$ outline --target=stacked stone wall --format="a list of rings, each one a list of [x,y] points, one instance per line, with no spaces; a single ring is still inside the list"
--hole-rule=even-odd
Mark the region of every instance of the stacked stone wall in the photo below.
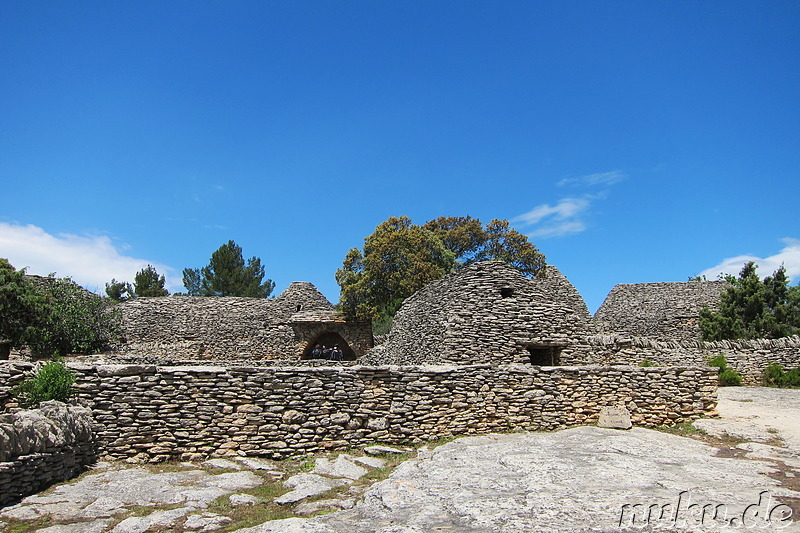
[[[706,366],[710,358],[719,355],[724,355],[728,365],[742,374],[745,384],[760,384],[763,371],[771,364],[780,364],[786,369],[800,367],[800,335],[777,339],[765,339],[709,342],[695,341],[666,342],[642,337],[627,337],[616,335],[596,335],[583,338],[563,363],[573,365],[638,365],[647,360],[651,363],[660,366]]]
[[[94,440],[91,415],[88,409],[77,407],[69,407],[59,402],[43,402],[39,409],[0,415],[0,507],[15,501],[26,495],[35,493],[54,483],[70,479],[81,472],[96,460],[97,446]]]
[[[71,365],[77,374],[78,399],[93,410],[103,451],[114,458],[158,461],[175,458],[189,459],[239,454],[278,458],[327,449],[367,444],[376,441],[403,443],[454,435],[478,434],[507,430],[549,430],[595,422],[603,405],[626,405],[636,425],[651,426],[688,421],[709,414],[716,405],[716,373],[713,369],[692,368],[576,367],[539,368],[528,365],[472,365],[468,366],[364,367],[161,367],[141,365]]]
[[[548,266],[542,274],[529,279],[505,263],[498,261],[488,261],[471,265],[428,285],[406,300],[396,315],[392,328],[385,342],[371,351],[363,360],[365,364],[411,364],[434,363],[473,364],[489,363],[500,364],[529,361],[528,347],[556,346],[564,350],[567,357],[576,339],[591,331],[591,317],[583,300],[575,289],[555,267]]]
[[[347,322],[334,316],[333,307],[311,283],[295,282],[277,298],[265,299],[230,297],[193,297],[177,296],[133,299],[119,306],[122,316],[122,339],[118,351],[125,355],[145,358],[152,357],[175,360],[265,359],[286,361],[299,359],[315,335],[331,332],[341,336],[359,357],[372,347],[371,324]],[[307,314],[315,312],[322,317],[318,323],[308,324]],[[302,317],[299,322],[294,319],[298,316]]]
[[[627,284],[616,284],[594,316],[599,333],[618,333],[668,341],[683,340],[681,341],[700,340],[699,317],[700,310],[705,307],[716,311],[722,291],[729,286],[725,281],[678,282]]]

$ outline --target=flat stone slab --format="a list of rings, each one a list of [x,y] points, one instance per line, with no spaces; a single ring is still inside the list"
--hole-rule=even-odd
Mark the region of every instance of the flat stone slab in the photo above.
[[[391,454],[399,454],[408,453],[409,450],[406,450],[392,447],[379,445],[369,446],[364,448],[364,452],[370,455]]]
[[[356,480],[367,474],[368,470],[356,464],[343,455],[339,455],[336,459],[332,461],[324,458],[320,458],[316,460],[314,469],[312,471],[313,474],[323,475],[340,478],[346,478],[352,480]]]
[[[235,472],[213,475],[203,470],[190,469],[161,473],[154,473],[142,467],[115,467],[86,475],[76,482],[57,485],[49,494],[29,496],[16,505],[0,509],[0,517],[22,520],[31,520],[47,517],[56,522],[86,521],[80,523],[78,529],[70,529],[71,525],[54,525],[65,532],[91,530],[95,523],[109,525],[105,519],[129,512],[134,507],[154,507],[180,505],[184,507],[168,514],[153,514],[126,520],[117,525],[116,533],[128,533],[158,527],[171,527],[172,522],[164,526],[173,516],[183,515],[206,507],[219,497],[261,485],[265,480],[251,472]],[[51,533],[60,533],[60,529],[53,529]]]
[[[262,500],[259,498],[251,495],[245,494],[232,494],[229,499],[231,505],[237,506],[246,505],[254,505]]]
[[[250,472],[234,472],[214,475],[204,479],[199,483],[208,486],[215,487],[229,491],[236,491],[253,488],[263,484],[264,479]]]
[[[775,465],[764,461],[719,457],[717,448],[693,439],[641,428],[624,431],[591,427],[581,427],[550,433],[530,433],[461,438],[432,450],[426,458],[409,460],[398,466],[389,478],[370,487],[355,508],[308,519],[305,523],[294,520],[271,522],[241,532],[385,533],[442,531],[465,532],[561,533],[621,531],[620,522],[631,530],[730,532],[731,526],[706,520],[699,528],[686,508],[692,504],[723,504],[731,516],[741,516],[749,506],[759,503],[762,492],[770,494],[775,509],[777,497],[800,497],[800,493],[783,487],[766,474],[776,471]],[[642,513],[634,514],[634,504],[643,509],[651,505],[680,507],[684,511],[673,524],[666,519],[645,525]],[[751,529],[762,531],[797,531],[796,522],[788,528],[771,527]]]
[[[324,509],[336,508],[337,509],[351,509],[355,504],[355,498],[347,498],[345,499],[326,499],[309,502],[304,502],[299,504],[294,508],[294,512],[299,515],[309,515]]]
[[[212,513],[191,514],[182,525],[185,530],[195,531],[199,531],[202,533],[213,531],[220,529],[233,520],[228,517]]]
[[[306,498],[327,492],[329,490],[349,484],[349,480],[327,478],[319,475],[304,473],[289,477],[283,484],[288,487],[295,489],[275,499],[275,503],[282,504],[294,503]]]
[[[355,462],[362,464],[371,468],[382,468],[387,464],[387,460],[377,457],[367,457],[363,456],[361,457],[357,457],[347,456],[347,458]]]
[[[61,524],[52,526],[37,530],[36,533],[104,533],[112,522],[112,519],[99,519],[93,521],[68,524]],[[0,531],[5,531],[2,527],[0,523]]]
[[[144,533],[152,529],[161,528],[172,528],[182,518],[191,511],[187,507],[163,511],[157,511],[145,516],[130,517],[123,520],[112,529],[109,533]]]
[[[217,459],[212,459],[202,462],[201,466],[213,468],[228,469],[235,470],[239,471],[243,469],[243,465],[226,459],[216,458]]]

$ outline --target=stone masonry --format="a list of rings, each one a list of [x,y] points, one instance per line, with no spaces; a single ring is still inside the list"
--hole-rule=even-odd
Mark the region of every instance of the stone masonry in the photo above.
[[[639,337],[647,337],[664,341],[700,340],[699,319],[700,311],[704,306],[716,311],[722,291],[729,287],[726,281],[693,281],[689,282],[624,284],[616,285],[608,295],[594,317],[600,333],[617,333]]]
[[[51,484],[69,479],[81,472],[88,465],[94,463],[97,452],[90,410],[79,407],[69,407],[61,402],[42,402],[38,409],[0,415],[0,506],[4,505],[44,489]]]
[[[119,352],[124,355],[177,360],[259,359],[278,360],[299,360],[320,337],[333,338],[346,345],[352,358],[361,357],[372,345],[371,324],[345,321],[335,313],[332,305],[311,283],[294,281],[278,298],[266,299],[227,297],[189,297],[177,296],[133,299],[119,306],[122,312],[123,337]]]
[[[585,367],[537,367],[529,365],[451,365],[404,367],[216,367],[212,366],[70,365],[77,375],[77,400],[90,408],[98,425],[97,436],[103,452],[114,458],[156,462],[174,458],[193,460],[210,456],[243,455],[277,458],[380,441],[390,443],[419,442],[440,437],[512,430],[549,430],[596,422],[602,407],[623,405],[630,410],[634,424],[649,427],[688,421],[710,414],[716,405],[716,372],[712,369],[689,368]]]
[[[399,364],[444,363],[464,364],[530,362],[530,349],[554,349],[567,355],[576,339],[591,330],[591,317],[580,294],[555,267],[548,266],[540,276],[529,279],[505,263],[497,260],[473,264],[428,285],[407,299],[398,312],[386,342],[371,351],[362,361],[369,364]]]

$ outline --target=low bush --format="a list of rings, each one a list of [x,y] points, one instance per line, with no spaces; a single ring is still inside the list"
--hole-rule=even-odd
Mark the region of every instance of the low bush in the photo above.
[[[737,386],[741,385],[742,379],[741,374],[734,369],[727,367],[727,362],[725,356],[720,354],[709,359],[709,366],[719,368],[719,384],[722,386]]]
[[[720,371],[726,368],[727,364],[726,359],[724,355],[717,355],[709,359],[709,366],[716,367],[720,368]]]
[[[719,376],[718,376],[720,385],[725,386],[737,386],[741,385],[742,378],[740,374],[735,370],[731,368],[726,367],[720,371]]]
[[[36,407],[42,402],[51,400],[66,401],[72,393],[72,386],[76,379],[75,374],[60,361],[52,360],[41,367],[35,375],[27,379],[12,389],[12,394],[20,399],[22,404],[29,407]]]
[[[775,387],[800,387],[800,368],[797,368],[786,371],[783,369],[782,365],[773,363],[769,365],[762,375],[762,380],[765,385]]]

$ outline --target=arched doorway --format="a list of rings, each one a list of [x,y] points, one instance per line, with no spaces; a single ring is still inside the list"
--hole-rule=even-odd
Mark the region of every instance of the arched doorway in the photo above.
[[[311,352],[317,344],[330,348],[337,345],[343,351],[343,360],[347,360],[351,361],[356,359],[356,355],[342,336],[337,333],[330,331],[326,331],[317,336],[315,339],[308,343],[302,354],[301,359],[313,359]]]

